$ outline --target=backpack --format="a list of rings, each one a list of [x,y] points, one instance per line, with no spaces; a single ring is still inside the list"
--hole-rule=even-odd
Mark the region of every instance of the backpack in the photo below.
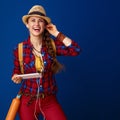
[[[23,42],[22,42],[18,44],[18,57],[21,71],[22,74],[24,74],[23,63]],[[51,40],[51,43],[53,47],[55,54],[56,52],[56,47],[53,39],[49,39]]]

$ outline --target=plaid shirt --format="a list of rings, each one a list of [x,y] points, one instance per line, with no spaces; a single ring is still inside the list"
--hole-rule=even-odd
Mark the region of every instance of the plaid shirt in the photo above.
[[[38,79],[39,78],[35,78],[24,80],[22,81],[22,85],[20,91],[28,93],[35,94],[37,93],[39,87],[39,92],[47,93],[51,93],[53,94],[57,92],[57,87],[55,79],[55,75],[52,73],[51,69],[52,59],[48,52],[47,53],[47,48],[43,42],[41,53],[44,63],[44,72],[42,78]],[[28,40],[23,41],[23,64],[24,72],[25,74],[29,73],[33,73],[37,72],[35,66],[35,57],[33,53],[32,52],[33,47],[30,41],[30,38],[28,38]],[[56,47],[56,55],[59,56],[75,56],[79,54],[81,50],[79,46],[76,42],[72,41],[71,45],[67,47],[61,42],[60,41],[56,39],[57,40],[54,40]],[[14,54],[14,65],[13,74],[21,74],[19,61],[18,58],[18,47],[17,45],[13,52]]]

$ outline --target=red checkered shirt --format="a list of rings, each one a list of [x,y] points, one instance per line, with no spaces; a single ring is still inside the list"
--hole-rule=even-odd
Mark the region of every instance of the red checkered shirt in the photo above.
[[[52,73],[51,69],[52,59],[48,52],[47,53],[47,48],[44,43],[42,46],[41,53],[44,63],[44,72],[42,78],[38,79],[39,78],[35,78],[27,79],[22,81],[22,85],[20,91],[23,92],[34,94],[36,94],[38,92],[38,88],[39,88],[39,92],[46,93],[51,93],[53,94],[57,92],[57,87],[55,77],[56,76]],[[30,41],[30,37],[28,37],[28,39],[24,41],[23,42],[23,64],[24,72],[25,74],[30,73],[34,73],[36,72],[35,63],[35,57],[33,53],[32,52],[33,47]],[[81,51],[80,47],[76,42],[72,40],[72,42],[70,46],[66,47],[63,43],[56,39],[54,42],[56,46],[56,55],[59,56],[74,56],[78,55]],[[21,74],[19,61],[18,58],[18,44],[13,51],[14,55],[14,65],[13,74]]]

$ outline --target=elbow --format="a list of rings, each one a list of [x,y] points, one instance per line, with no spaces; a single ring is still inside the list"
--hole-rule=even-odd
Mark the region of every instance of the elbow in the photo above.
[[[69,51],[69,55],[72,56],[76,56],[80,54],[82,50],[81,47],[73,47],[75,48],[71,48]]]
[[[80,55],[82,51],[82,49],[80,48],[76,48],[76,55],[74,56]]]

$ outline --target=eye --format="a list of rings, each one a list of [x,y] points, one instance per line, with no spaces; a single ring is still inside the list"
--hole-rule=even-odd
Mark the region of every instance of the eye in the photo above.
[[[44,22],[44,20],[43,19],[39,19],[39,22]]]
[[[32,22],[35,22],[35,19],[31,19]]]

